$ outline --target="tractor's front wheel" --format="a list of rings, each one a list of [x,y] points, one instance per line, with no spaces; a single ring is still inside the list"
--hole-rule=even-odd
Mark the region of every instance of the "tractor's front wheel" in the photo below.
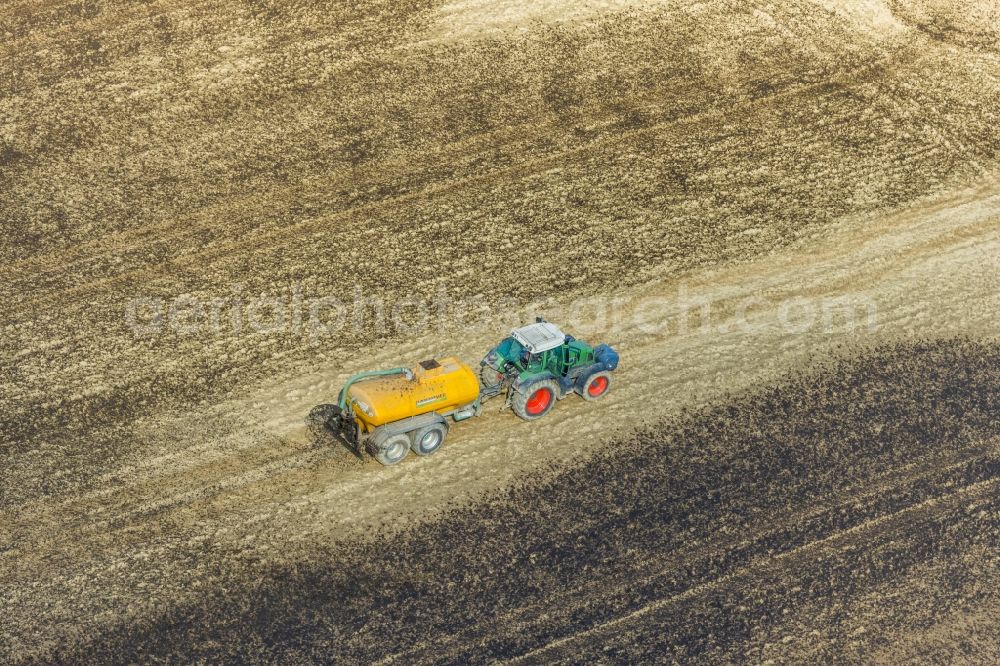
[[[480,369],[480,381],[483,387],[488,389],[492,389],[498,386],[503,380],[503,374],[488,365],[483,365]]]
[[[585,400],[590,401],[598,400],[606,395],[610,390],[612,383],[612,376],[610,372],[606,371],[602,371],[593,374],[588,377],[582,387],[578,388],[578,392]]]
[[[555,380],[542,380],[532,384],[524,389],[525,393],[517,390],[511,398],[511,406],[514,412],[521,418],[525,420],[535,420],[547,414],[553,407],[558,397],[559,386]]]

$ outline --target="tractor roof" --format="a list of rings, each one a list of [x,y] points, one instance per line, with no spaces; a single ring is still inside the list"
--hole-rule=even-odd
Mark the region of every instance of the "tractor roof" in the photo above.
[[[531,353],[540,353],[561,346],[565,340],[565,336],[556,325],[548,322],[540,322],[512,330],[512,336]]]

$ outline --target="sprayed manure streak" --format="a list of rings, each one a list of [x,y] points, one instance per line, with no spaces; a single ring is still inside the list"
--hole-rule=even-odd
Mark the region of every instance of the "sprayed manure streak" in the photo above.
[[[898,633],[931,627],[953,614],[996,606],[1000,455],[1000,347],[961,341],[942,341],[858,350],[768,388],[690,413],[608,446],[606,452],[573,469],[558,470],[398,535],[314,553],[307,561],[278,568],[220,568],[205,578],[214,590],[198,604],[172,609],[156,620],[111,631],[86,646],[57,653],[63,658],[133,659],[252,658],[467,662],[497,659],[578,661],[602,648],[609,658],[698,657],[714,660],[872,655]],[[987,613],[986,628],[1000,621]]]

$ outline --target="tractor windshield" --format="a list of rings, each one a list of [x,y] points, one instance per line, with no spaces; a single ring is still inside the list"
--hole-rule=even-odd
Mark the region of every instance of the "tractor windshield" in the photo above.
[[[516,340],[512,337],[508,337],[501,342],[497,348],[499,355],[507,361],[519,362],[524,350],[523,346]]]

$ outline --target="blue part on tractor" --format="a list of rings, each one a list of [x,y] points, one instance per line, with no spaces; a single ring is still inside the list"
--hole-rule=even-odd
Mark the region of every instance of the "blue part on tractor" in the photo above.
[[[594,353],[596,359],[598,363],[604,365],[603,369],[612,371],[617,368],[619,361],[619,354],[613,348],[606,344],[600,344],[595,348]]]
[[[558,377],[556,378],[560,385],[562,395],[574,391],[579,379],[568,376],[566,377]]]

